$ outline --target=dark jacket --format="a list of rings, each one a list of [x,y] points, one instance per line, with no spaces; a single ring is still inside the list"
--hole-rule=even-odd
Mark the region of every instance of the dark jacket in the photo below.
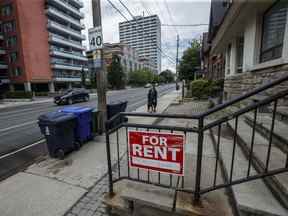
[[[158,104],[157,103],[157,90],[155,88],[151,88],[148,93],[148,104],[151,105],[153,104],[154,105]]]

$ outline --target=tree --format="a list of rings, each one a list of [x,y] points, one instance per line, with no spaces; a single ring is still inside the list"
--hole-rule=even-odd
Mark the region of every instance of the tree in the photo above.
[[[86,74],[83,66],[82,65],[81,76],[81,84],[82,88],[85,88],[86,86]]]
[[[200,53],[201,46],[199,41],[195,39],[193,40],[192,41],[190,47],[184,51],[184,53],[180,61],[179,68],[179,79],[181,80],[183,79],[187,81],[190,80],[194,80],[194,75],[197,70],[199,70],[201,64]]]
[[[92,89],[96,89],[97,87],[97,83],[96,76],[95,72],[90,72],[90,79],[91,87]]]
[[[108,66],[107,71],[108,72],[107,75],[108,82],[112,89],[120,89],[125,88],[126,80],[125,72],[124,72],[121,64],[120,59],[117,55],[113,55],[111,64]]]
[[[174,81],[174,78],[175,76],[171,70],[167,69],[167,70],[161,72],[159,76],[159,80],[162,82],[166,83],[170,83]]]
[[[154,80],[154,76],[156,76],[150,70],[144,69],[138,69],[140,70],[136,70],[129,73],[129,84],[133,86],[143,86],[148,83],[150,83]]]

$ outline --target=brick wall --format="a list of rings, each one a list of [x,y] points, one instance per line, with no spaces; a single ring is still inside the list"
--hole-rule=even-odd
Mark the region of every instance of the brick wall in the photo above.
[[[288,75],[288,64],[284,64],[282,65],[276,66],[259,70],[252,71],[239,74],[229,77],[225,77],[224,90],[225,94],[228,100],[236,96],[247,93],[249,91],[262,85],[267,82],[272,81],[281,77],[284,75]],[[280,91],[285,89],[288,85],[288,81],[280,85],[273,88],[265,92],[261,96],[273,95]],[[287,105],[288,107],[288,98],[284,100],[279,101],[280,106],[281,105]]]

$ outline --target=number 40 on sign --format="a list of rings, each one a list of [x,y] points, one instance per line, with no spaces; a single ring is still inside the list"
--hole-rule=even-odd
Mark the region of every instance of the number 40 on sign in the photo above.
[[[103,46],[103,42],[102,29],[99,25],[99,27],[90,28],[88,31],[89,35],[89,40],[90,50],[92,50],[101,49]]]

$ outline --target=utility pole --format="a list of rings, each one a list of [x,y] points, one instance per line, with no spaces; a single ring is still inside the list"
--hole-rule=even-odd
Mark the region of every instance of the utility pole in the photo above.
[[[97,87],[98,107],[99,112],[100,110],[99,119],[99,132],[101,133],[105,131],[105,123],[107,119],[107,109],[106,98],[107,78],[104,57],[103,48],[99,49],[99,50],[101,58],[101,64],[100,68],[94,68],[94,73],[96,73]],[[94,28],[101,28],[102,31],[101,9],[100,0],[92,0],[93,21],[93,24]]]
[[[178,81],[180,81],[179,78],[179,70],[178,72],[179,59],[178,54],[179,56],[179,44],[180,38],[179,40],[179,36],[177,33],[177,43],[176,58],[176,70],[177,84],[178,86]],[[185,84],[184,83],[184,79],[182,82],[182,102],[184,99],[184,88]]]
[[[176,74],[177,80],[179,75],[178,72],[178,66],[179,60],[178,56],[179,52],[179,36],[177,33],[177,43],[176,58]]]

